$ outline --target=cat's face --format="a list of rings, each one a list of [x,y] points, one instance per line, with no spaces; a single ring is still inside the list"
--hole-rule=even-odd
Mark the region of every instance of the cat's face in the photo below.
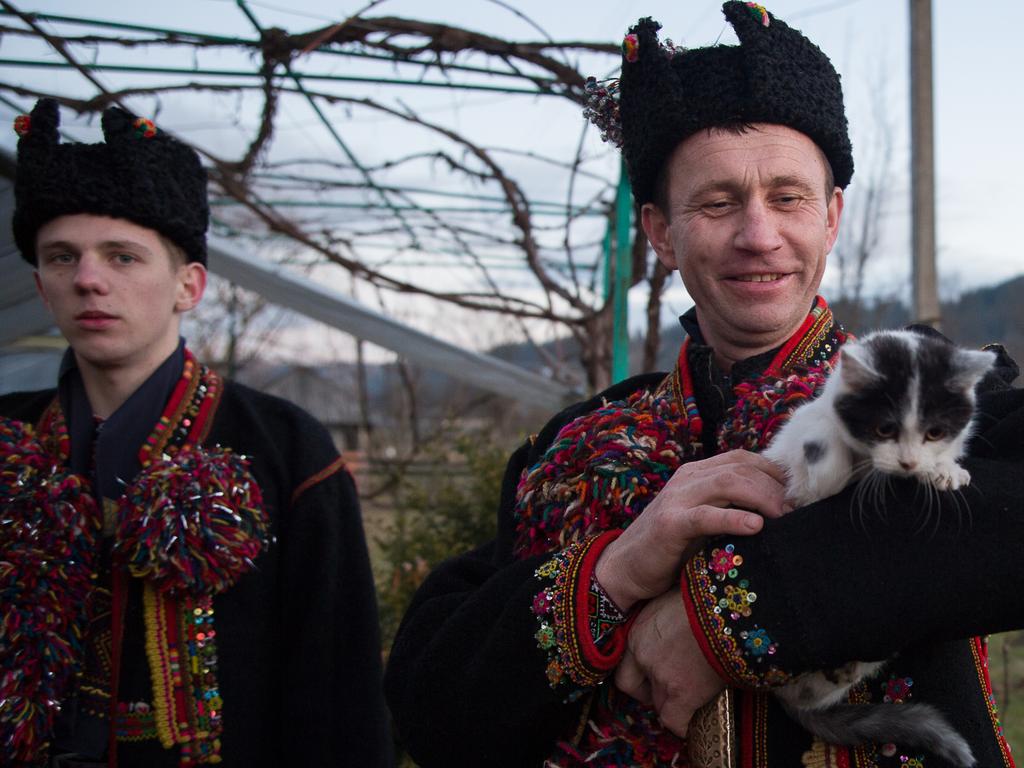
[[[944,341],[907,331],[874,333],[843,348],[837,375],[841,377],[842,389],[835,402],[836,412],[862,453],[868,456],[874,468],[887,474],[918,475],[929,473],[939,462],[958,459],[963,453],[974,412],[974,387],[995,361],[994,353],[960,349]]]

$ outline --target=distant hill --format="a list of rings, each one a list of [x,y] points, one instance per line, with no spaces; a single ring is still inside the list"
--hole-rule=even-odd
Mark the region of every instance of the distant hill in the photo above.
[[[978,347],[995,342],[1003,344],[1018,363],[1024,362],[1024,274],[999,284],[964,292],[954,301],[943,302],[941,306],[942,318],[941,331],[959,344],[971,347]],[[839,303],[833,305],[834,311],[854,333],[863,333],[873,329],[902,327],[911,321],[910,309],[902,303],[890,301],[877,301],[855,312]]]
[[[943,306],[943,330],[960,343],[977,346],[992,342],[1002,343],[1010,354],[1019,364],[1024,363],[1024,274],[998,285],[963,293],[957,302]]]

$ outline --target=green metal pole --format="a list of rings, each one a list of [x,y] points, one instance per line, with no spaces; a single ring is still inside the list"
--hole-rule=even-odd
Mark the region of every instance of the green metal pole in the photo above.
[[[613,313],[612,384],[628,378],[629,372],[628,291],[630,287],[632,268],[631,260],[632,250],[631,244],[632,222],[632,198],[625,165],[623,160],[616,197],[615,265],[613,272]]]

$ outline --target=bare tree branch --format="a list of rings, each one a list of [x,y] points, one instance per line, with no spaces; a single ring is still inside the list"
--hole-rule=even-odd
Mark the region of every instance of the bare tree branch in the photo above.
[[[542,36],[539,42],[509,40],[446,24],[387,16],[366,18],[376,0],[345,21],[297,33],[261,26],[244,4],[239,6],[260,33],[258,40],[148,26],[54,17],[18,11],[10,0],[0,0],[13,20],[0,26],[0,32],[39,40],[51,48],[95,90],[54,93],[7,77],[0,90],[26,98],[52,97],[84,116],[139,98],[153,99],[158,110],[167,95],[180,99],[189,92],[235,97],[235,127],[245,137],[231,153],[190,141],[206,160],[214,190],[224,194],[213,202],[217,230],[292,243],[302,254],[302,262],[334,264],[379,290],[427,297],[466,309],[508,316],[521,335],[535,346],[533,321],[553,322],[566,329],[580,343],[587,365],[604,365],[605,352],[586,348],[606,341],[607,307],[594,289],[595,265],[600,257],[599,231],[605,227],[614,186],[593,161],[606,165],[606,153],[589,150],[583,129],[573,157],[549,156],[530,147],[498,147],[406,104],[361,96],[351,84],[321,79],[312,90],[292,66],[295,61],[385,59],[397,68],[412,66],[443,75],[455,85],[495,78],[529,83],[543,98],[581,102],[585,77],[569,63],[569,52],[619,56],[615,44],[556,41],[505,0],[493,1],[529,24]],[[138,48],[191,49],[197,73],[143,85],[106,66],[108,51]],[[328,108],[403,126],[429,138],[436,148],[399,144],[383,152],[347,145],[326,113]],[[291,114],[295,98],[307,100],[343,152],[283,156],[280,133],[282,116]],[[210,49],[253,53],[253,79],[226,70],[218,75],[201,71],[197,56]],[[509,171],[524,161],[560,180],[552,189],[567,190],[562,201],[531,200],[523,180]],[[436,282],[436,269],[409,274],[410,267],[433,262],[460,269],[461,280]],[[436,188],[402,181],[425,173],[442,180]],[[543,351],[542,357],[553,370],[562,367],[557,357]],[[80,22],[94,26],[95,33],[80,34]],[[588,380],[597,381],[602,374],[589,369]]]

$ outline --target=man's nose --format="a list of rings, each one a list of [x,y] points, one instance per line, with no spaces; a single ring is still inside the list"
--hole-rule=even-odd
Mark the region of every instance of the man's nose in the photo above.
[[[739,231],[736,233],[735,244],[738,249],[755,253],[766,253],[776,250],[782,246],[782,240],[776,220],[772,213],[763,202],[753,201],[744,206],[741,215]]]
[[[79,257],[74,276],[74,283],[76,290],[83,292],[105,292],[107,288],[107,282],[101,260],[89,254],[83,254]]]

